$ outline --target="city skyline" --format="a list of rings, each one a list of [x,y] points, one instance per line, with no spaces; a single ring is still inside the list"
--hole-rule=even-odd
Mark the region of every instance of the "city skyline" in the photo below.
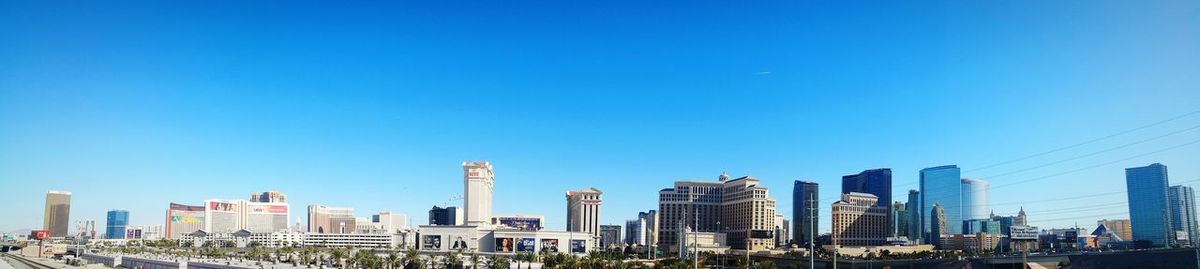
[[[917,183],[919,169],[956,164],[964,177],[989,182],[989,206],[998,215],[1013,215],[1024,205],[1030,224],[1047,229],[1130,217],[1122,209],[1062,213],[1065,207],[1126,201],[1122,193],[1055,202],[1028,202],[1123,191],[1125,168],[1157,163],[1171,166],[1172,184],[1193,185],[1200,176],[1198,139],[1200,86],[1200,31],[1196,17],[1162,10],[1188,10],[1175,3],[1043,3],[1036,8],[995,3],[864,7],[768,1],[731,7],[702,2],[671,12],[643,3],[606,3],[594,8],[568,3],[507,7],[535,14],[496,12],[497,6],[413,8],[398,2],[368,10],[328,10],[302,6],[247,6],[198,12],[181,3],[149,3],[111,12],[115,8],[94,2],[61,9],[30,3],[0,3],[0,24],[22,26],[0,33],[9,40],[0,49],[0,153],[0,183],[13,202],[0,205],[0,231],[40,229],[46,190],[72,191],[69,222],[104,219],[108,209],[129,210],[129,225],[162,225],[170,202],[193,206],[209,199],[242,199],[249,193],[276,190],[287,194],[294,213],[312,204],[354,208],[361,218],[382,210],[406,214],[416,225],[432,206],[462,206],[461,161],[485,159],[496,166],[493,212],[545,215],[547,230],[566,230],[562,192],[589,186],[605,191],[601,225],[620,225],[657,205],[657,190],[680,180],[712,181],[723,172],[757,177],[777,201],[777,214],[790,217],[794,180],[819,182],[819,233],[829,233],[830,204],[838,199],[842,176],[878,168],[892,169],[891,200],[900,202]],[[260,18],[246,14],[269,11],[303,15]],[[322,26],[318,21],[339,21],[338,26]]]

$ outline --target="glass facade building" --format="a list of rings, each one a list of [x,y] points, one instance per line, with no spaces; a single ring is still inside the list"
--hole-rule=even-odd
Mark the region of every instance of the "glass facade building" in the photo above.
[[[818,184],[815,182],[796,180],[794,183],[793,193],[792,224],[793,243],[799,246],[807,246],[810,241],[816,242],[815,231],[819,230],[819,216],[818,212],[819,207]]]
[[[928,236],[934,223],[931,217],[931,213],[935,204],[941,204],[945,217],[941,222],[950,224],[939,234],[962,234],[961,225],[963,219],[961,212],[962,197],[961,170],[955,165],[947,165],[922,169],[919,173],[919,180],[921,200],[922,226],[922,233]],[[937,237],[922,236],[926,243],[933,243],[938,241]]]
[[[1168,192],[1168,201],[1170,206],[1171,227],[1177,241],[1177,245],[1192,246],[1196,246],[1198,231],[1195,207],[1194,190],[1188,186],[1178,185],[1169,187]]]
[[[1172,236],[1167,194],[1169,185],[1167,171],[1167,167],[1161,164],[1156,163],[1142,167],[1126,168],[1127,194],[1133,241],[1141,240],[1148,241],[1152,246],[1159,247],[1170,245]]]
[[[989,200],[988,192],[989,184],[982,180],[969,179],[961,178],[962,198],[961,211],[963,219],[983,219],[990,218],[990,213],[988,204]]]
[[[890,168],[873,169],[866,170],[854,175],[847,175],[842,177],[842,194],[855,192],[862,193],[868,193],[874,195],[878,198],[877,203],[878,206],[888,207],[892,202],[892,172]],[[887,218],[887,236],[894,236],[894,223],[889,215]]]
[[[921,242],[922,235],[921,228],[921,221],[922,211],[920,205],[920,191],[916,190],[909,190],[908,195],[908,200],[906,207],[908,231],[907,235],[910,241],[915,242]]]
[[[128,226],[128,219],[129,215],[128,211],[122,210],[111,210],[107,212],[106,232],[105,237],[107,239],[124,239],[126,235],[126,229]]]

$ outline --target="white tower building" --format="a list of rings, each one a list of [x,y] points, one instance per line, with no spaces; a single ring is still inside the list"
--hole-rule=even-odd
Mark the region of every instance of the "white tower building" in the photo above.
[[[494,182],[493,168],[489,163],[485,161],[479,162],[463,162],[462,164],[464,171],[464,203],[465,219],[466,225],[486,225],[491,222],[492,212],[492,198]]]

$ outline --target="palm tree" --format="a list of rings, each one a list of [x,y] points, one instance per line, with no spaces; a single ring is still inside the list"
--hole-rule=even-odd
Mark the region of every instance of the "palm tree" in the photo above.
[[[385,264],[385,268],[390,269],[394,269],[397,264],[399,263],[400,257],[397,253],[396,251],[389,251],[387,256],[384,258]]]
[[[342,258],[346,257],[346,252],[339,248],[336,248],[331,251],[330,255],[333,260],[333,266],[336,267],[340,267]]]
[[[420,269],[421,262],[418,250],[414,248],[410,248],[406,250],[404,259],[405,261],[406,269]],[[410,266],[413,268],[406,268]]]
[[[493,257],[492,268],[490,269],[509,269],[510,266],[510,262],[508,258],[504,256],[495,256]]]
[[[447,253],[447,254],[444,261],[447,269],[453,269],[458,267],[456,266],[460,266],[462,265],[462,261],[460,257],[459,258],[459,253],[453,252],[449,253]]]
[[[471,262],[471,269],[479,269],[479,264],[481,260],[479,256],[476,253],[472,252],[469,257],[469,259]]]

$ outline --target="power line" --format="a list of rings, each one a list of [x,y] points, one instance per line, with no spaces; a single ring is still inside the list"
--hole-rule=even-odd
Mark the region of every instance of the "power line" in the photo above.
[[[989,180],[1018,173],[1045,167],[1065,162],[1084,158],[1092,156],[1135,145],[1163,138],[1185,132],[1197,129],[1200,129],[1200,125],[1196,125],[1185,129],[1150,138],[1127,144],[1125,144],[1086,154],[1060,160],[1028,168],[1016,170],[991,176],[981,178]]]
[[[1021,157],[984,166],[965,171],[963,172],[972,172],[1007,164],[1024,160],[1077,147],[1134,132],[1176,120],[1200,113],[1200,110],[1196,110],[1156,122],[1101,137],[1062,147]]]

